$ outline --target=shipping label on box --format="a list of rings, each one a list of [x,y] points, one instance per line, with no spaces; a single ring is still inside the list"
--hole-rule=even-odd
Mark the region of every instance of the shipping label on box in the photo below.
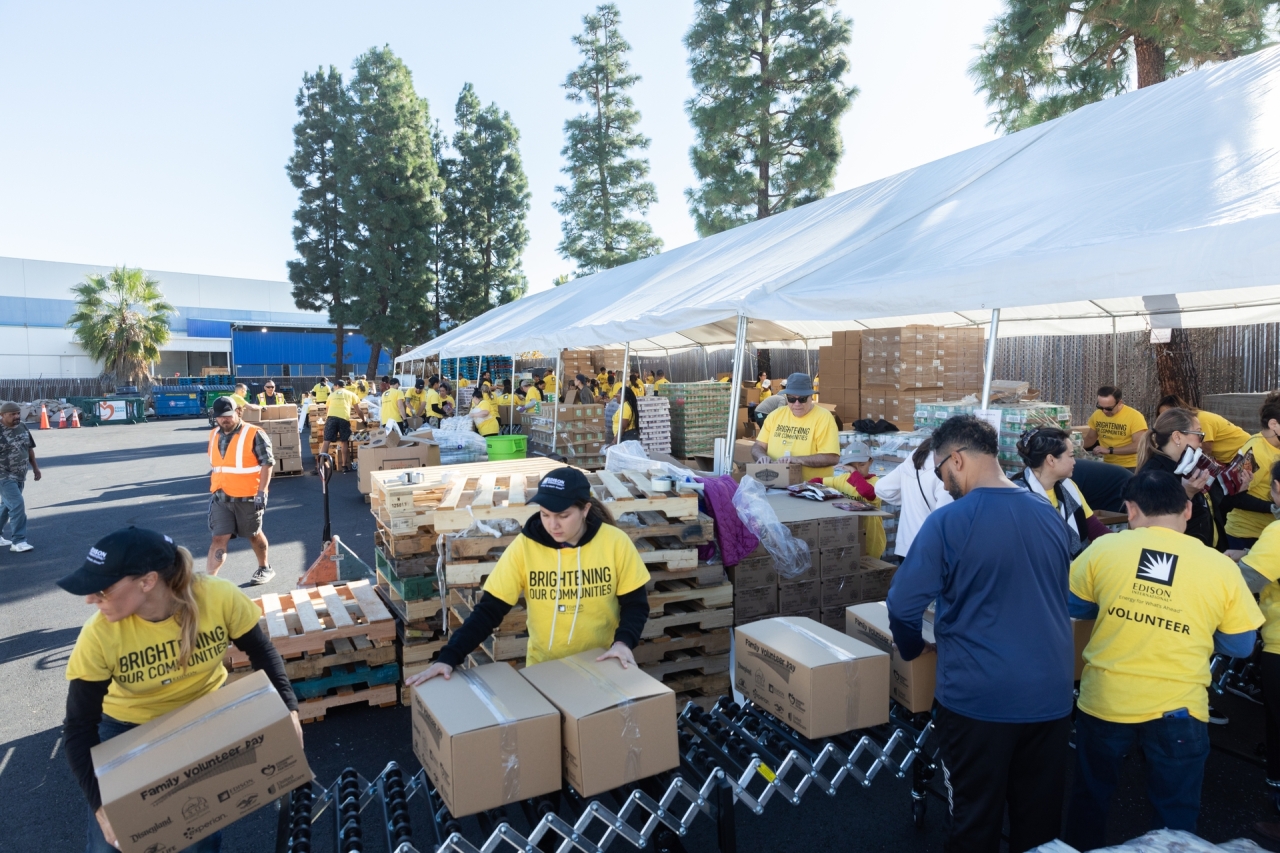
[[[803,736],[814,739],[885,723],[889,714],[889,655],[811,619],[796,617],[777,617],[738,627],[735,631],[735,653],[734,686],[751,700],[783,720]]]
[[[753,479],[766,487],[785,488],[803,482],[803,466],[779,463],[771,463],[763,464],[754,462],[745,465],[745,477]]]
[[[734,566],[727,567],[729,579],[734,583],[735,589],[740,588],[747,589],[768,586],[776,586],[778,579],[773,560],[771,556],[748,557]]]
[[[91,748],[91,753],[105,811],[124,853],[184,850],[292,790],[310,783],[313,777],[289,711],[264,672],[255,672],[169,713]]]
[[[800,615],[800,611],[820,610],[820,596],[819,581],[815,579],[792,583],[784,583],[779,585],[779,613],[785,615]]]
[[[861,549],[856,543],[852,545],[820,551],[821,578],[833,578],[857,573],[861,571],[860,561],[861,555]]]
[[[562,757],[564,777],[582,797],[589,797],[679,766],[675,694],[671,689],[634,666],[625,670],[616,660],[596,661],[604,648],[526,667],[520,674],[562,712]]]
[[[853,605],[846,609],[846,634],[891,654],[890,696],[913,714],[931,710],[935,691],[937,655],[934,650],[927,650],[911,661],[905,661],[894,647],[887,607],[882,602]],[[923,622],[922,633],[926,643],[933,644],[935,640],[931,623]]]
[[[456,671],[451,679],[435,678],[412,689],[412,734],[414,751],[450,812],[458,818],[561,789],[561,719],[558,710],[508,664],[497,663]]]

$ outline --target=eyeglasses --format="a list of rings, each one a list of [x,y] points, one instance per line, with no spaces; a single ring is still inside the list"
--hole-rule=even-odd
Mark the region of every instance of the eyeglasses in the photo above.
[[[1192,436],[1197,436],[1202,439],[1204,439],[1206,435],[1202,432],[1190,431],[1175,430],[1175,431],[1185,435]]]
[[[951,451],[939,464],[934,467],[934,473],[936,478],[940,481],[944,481],[941,474],[941,469],[947,462],[951,460],[953,454],[965,452],[970,448],[959,448]]]
[[[805,403],[810,399],[810,395],[800,396],[787,395],[786,399],[789,404]]]

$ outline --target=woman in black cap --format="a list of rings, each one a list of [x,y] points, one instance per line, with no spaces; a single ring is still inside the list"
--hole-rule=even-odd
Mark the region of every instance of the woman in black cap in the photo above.
[[[114,852],[116,838],[101,807],[101,797],[90,753],[91,747],[187,704],[220,688],[228,676],[222,661],[230,641],[248,656],[254,669],[265,671],[291,712],[301,741],[297,703],[279,653],[259,628],[260,610],[234,583],[194,572],[191,553],[156,531],[128,527],[108,535],[93,545],[83,566],[57,583],[99,609],[83,626],[65,671],[69,684],[64,731],[67,759],[89,805],[87,853]],[[199,853],[220,850],[220,832],[185,849]]]
[[[613,525],[582,472],[566,467],[546,473],[530,503],[537,504],[540,512],[528,518],[520,535],[508,546],[484,586],[484,594],[475,609],[440,652],[437,663],[405,681],[412,686],[441,675],[448,679],[455,667],[497,628],[523,594],[527,609],[528,649],[526,663],[531,665],[599,648],[607,649],[597,660],[617,659],[624,668],[635,664],[632,650],[640,640],[649,611],[646,588],[650,576],[630,536]]]

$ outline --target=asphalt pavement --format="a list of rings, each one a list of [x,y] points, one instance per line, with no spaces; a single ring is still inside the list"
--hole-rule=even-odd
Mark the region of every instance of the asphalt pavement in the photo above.
[[[201,567],[208,548],[207,507],[208,500],[207,423],[194,420],[172,420],[142,424],[35,433],[44,479],[26,484],[30,540],[37,550],[19,555],[0,548],[0,804],[0,850],[82,851],[87,810],[65,762],[60,731],[66,692],[64,667],[81,625],[92,613],[91,605],[56,588],[54,581],[80,564],[95,539],[130,523],[160,530],[191,550]],[[760,818],[737,807],[737,842],[745,849],[776,850],[942,851],[945,802],[932,797],[924,829],[913,828],[908,780],[881,773],[867,789],[847,780],[833,798],[811,790],[795,808],[775,798]],[[1210,732],[1216,747],[1207,764],[1200,832],[1212,842],[1247,836],[1254,820],[1277,819],[1264,793],[1264,776],[1257,750],[1263,738],[1261,707],[1228,696],[1220,702],[1233,722]],[[411,749],[409,709],[350,706],[332,710],[324,720],[304,726],[307,756],[320,781],[328,784],[348,765],[371,779],[392,759],[411,773],[420,769]],[[315,476],[294,476],[273,480],[265,523],[275,580],[249,593],[287,592],[319,552],[323,521],[320,483]],[[372,561],[373,522],[352,474],[333,478],[330,501],[333,531],[366,561]],[[1140,759],[1131,758],[1113,808],[1110,834],[1115,842],[1144,833],[1151,819],[1142,793],[1144,768]],[[266,807],[224,832],[225,853],[256,853],[274,848],[275,813]],[[222,576],[245,586],[257,563],[247,544],[234,540]],[[688,851],[716,851],[714,824],[700,817],[683,843]],[[386,850],[376,812],[363,816],[367,851]],[[331,823],[321,826],[317,850],[333,850]],[[464,831],[477,847],[483,838],[475,819],[463,820]],[[410,814],[419,826],[426,819],[419,803]],[[631,849],[625,842],[615,842],[610,850]],[[414,835],[424,851],[426,833]],[[312,463],[304,447],[304,468]]]

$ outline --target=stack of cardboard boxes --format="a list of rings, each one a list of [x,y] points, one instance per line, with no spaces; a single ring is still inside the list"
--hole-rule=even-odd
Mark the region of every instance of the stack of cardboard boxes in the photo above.
[[[300,474],[302,470],[301,445],[298,418],[298,407],[294,404],[282,404],[266,406],[247,406],[244,410],[244,420],[259,426],[270,438],[275,459],[273,475],[292,474]]]
[[[599,404],[544,404],[537,415],[530,414],[525,416],[526,431],[531,451],[562,457],[574,466],[587,469],[603,468],[607,442],[604,406]]]
[[[862,332],[856,331],[832,332],[832,346],[819,348],[819,398],[822,403],[835,406],[835,413],[847,426],[861,417],[861,397],[863,342]]]
[[[914,325],[863,331],[862,336],[862,387],[861,417],[872,419],[883,419],[905,430],[912,429],[917,404],[940,402],[978,393],[981,389],[983,332],[978,328],[950,328]]]
[[[562,373],[567,388],[572,386],[572,381],[577,374],[581,374],[590,378],[595,376],[597,372],[592,358],[594,350],[572,350],[566,349],[561,352]]]

